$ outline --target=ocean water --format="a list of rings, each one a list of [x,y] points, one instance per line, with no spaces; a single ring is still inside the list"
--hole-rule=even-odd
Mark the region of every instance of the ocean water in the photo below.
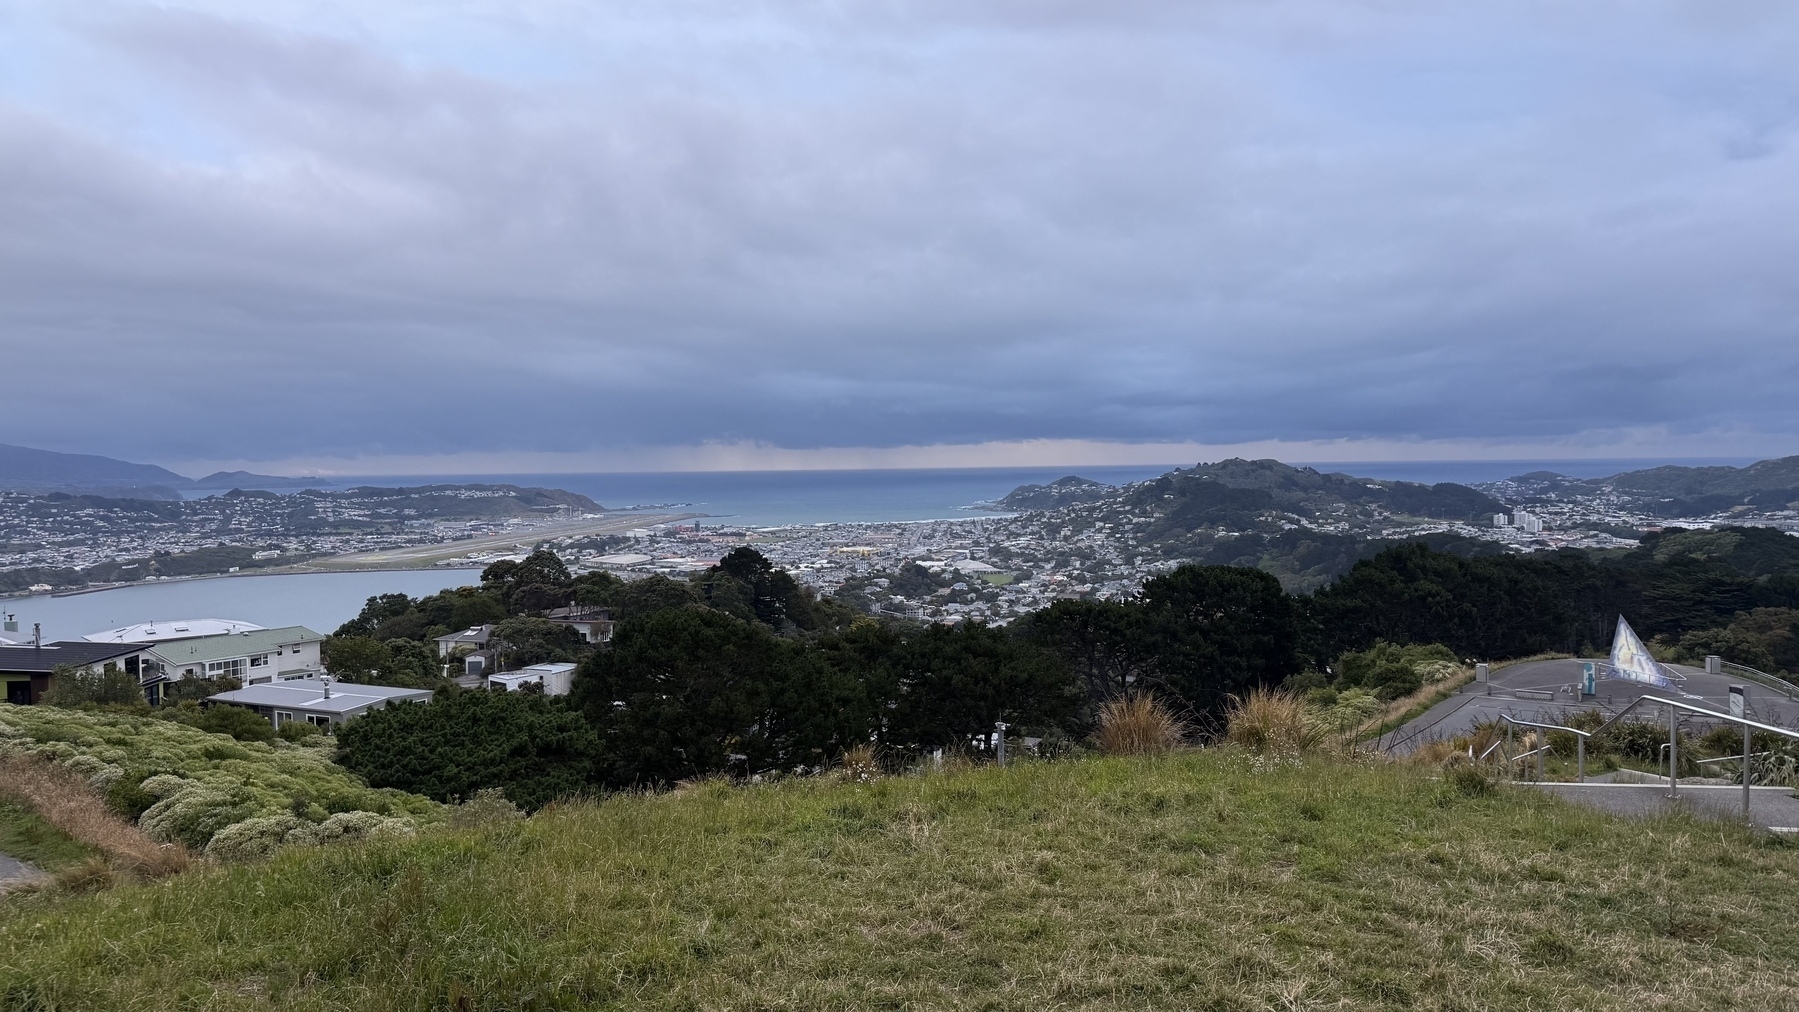
[[[1045,483],[1073,473],[1112,485],[1154,478],[1179,464],[1161,466],[812,471],[397,476],[338,478],[326,487],[338,489],[364,485],[401,486],[440,483],[487,483],[558,488],[586,495],[609,509],[680,504],[682,512],[701,512],[736,525],[765,526],[835,522],[909,521],[999,515],[969,507],[998,499],[1020,485]]]
[[[558,488],[586,495],[610,509],[652,506],[679,506],[682,511],[705,513],[729,524],[756,526],[842,522],[911,521],[997,515],[972,506],[1000,498],[1020,485],[1046,483],[1071,474],[1114,485],[1150,479],[1189,462],[1138,466],[811,471],[553,474],[483,474],[340,477],[321,487],[341,489],[362,485],[402,486],[441,483],[487,483]],[[1494,481],[1538,470],[1549,470],[1575,477],[1596,477],[1667,464],[1691,466],[1752,463],[1755,458],[1639,458],[1599,460],[1427,461],[1328,462],[1305,465],[1365,477],[1428,483]]]

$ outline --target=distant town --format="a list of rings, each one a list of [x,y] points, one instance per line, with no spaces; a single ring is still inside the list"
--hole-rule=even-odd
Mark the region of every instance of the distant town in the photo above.
[[[205,498],[173,502],[42,491],[0,492],[0,589],[11,593],[61,591],[233,572],[357,568],[481,567],[549,546],[576,572],[682,575],[705,570],[736,545],[751,544],[806,585],[870,612],[930,621],[1004,622],[1063,598],[1123,599],[1156,574],[1193,561],[1257,565],[1276,573],[1291,590],[1308,590],[1337,577],[1373,546],[1421,538],[1469,544],[1469,551],[1605,550],[1631,547],[1640,533],[1672,526],[1756,525],[1799,531],[1799,492],[1786,487],[1795,457],[1742,469],[1656,469],[1591,482],[1542,473],[1474,486],[1412,484],[1328,474],[1269,461],[1229,461],[1176,471],[1152,481],[1113,487],[1072,476],[1050,485],[1022,487],[982,509],[1013,511],[1011,516],[907,522],[748,527],[691,513],[611,510],[574,492],[503,485],[459,485],[288,492],[234,490]],[[1665,475],[1669,471],[1725,471],[1723,475]]]

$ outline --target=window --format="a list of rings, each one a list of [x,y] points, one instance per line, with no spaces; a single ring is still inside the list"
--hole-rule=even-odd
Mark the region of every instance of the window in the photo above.
[[[305,718],[307,723],[310,723],[320,727],[328,729],[331,723],[329,716],[313,714],[307,714]]]
[[[274,725],[278,728],[293,721],[293,713],[286,711],[276,711],[274,715]]]
[[[207,677],[212,678],[230,677],[241,680],[244,675],[246,664],[246,658],[235,658],[230,660],[210,662],[206,664]]]
[[[267,666],[269,659],[269,654],[264,654],[250,656],[248,663],[250,667]]]

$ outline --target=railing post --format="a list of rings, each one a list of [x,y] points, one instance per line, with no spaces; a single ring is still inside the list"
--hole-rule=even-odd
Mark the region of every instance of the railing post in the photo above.
[[[1750,726],[1745,723],[1741,725],[1743,737],[1743,758],[1741,770],[1743,819],[1747,823],[1751,818],[1751,773],[1750,768],[1752,739]],[[1747,718],[1747,695],[1746,686],[1729,686],[1729,709],[1732,717]],[[1714,658],[1707,656],[1707,668],[1709,673]]]
[[[1577,783],[1584,783],[1584,743],[1585,739],[1583,736],[1577,735]]]
[[[1544,780],[1544,755],[1548,747],[1546,731],[1538,728],[1538,745],[1536,751],[1536,781],[1540,783]]]
[[[1676,797],[1678,788],[1677,784],[1678,754],[1677,750],[1678,710],[1671,703],[1668,707],[1669,713],[1669,741],[1668,745],[1669,765],[1669,798]]]

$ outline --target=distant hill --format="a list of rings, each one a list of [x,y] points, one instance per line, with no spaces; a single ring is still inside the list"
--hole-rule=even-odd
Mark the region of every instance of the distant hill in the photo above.
[[[169,490],[191,486],[190,479],[158,466],[134,463],[96,455],[63,453],[0,443],[0,488],[86,490],[129,488],[158,488]]]
[[[1035,484],[1021,485],[994,504],[1000,509],[1021,511],[1058,508],[1064,506],[1101,499],[1117,492],[1115,487],[1074,475],[1068,475],[1047,484]]]
[[[1211,524],[1243,527],[1260,510],[1277,509],[1306,517],[1328,517],[1344,511],[1358,513],[1376,509],[1395,514],[1432,519],[1474,521],[1485,519],[1508,508],[1498,500],[1467,486],[1450,483],[1432,485],[1357,477],[1341,473],[1324,473],[1308,467],[1294,467],[1275,460],[1232,459],[1176,471],[1132,488],[1126,501],[1134,507],[1160,512],[1166,525],[1189,528]]]
[[[1534,472],[1491,484],[1528,495],[1558,496],[1615,493],[1628,504],[1651,514],[1664,517],[1700,516],[1742,507],[1769,509],[1792,508],[1799,500],[1799,455],[1760,461],[1744,467],[1718,466],[1689,467],[1672,465],[1621,473],[1601,478],[1573,478],[1549,472]]]
[[[168,501],[181,498],[182,491],[221,491],[236,488],[278,489],[315,487],[327,483],[314,479],[265,475],[242,471],[220,471],[195,480],[155,465],[135,463],[92,454],[72,454],[11,445],[0,444],[0,489],[103,495],[116,498]]]
[[[265,475],[239,470],[217,472],[193,481],[191,487],[201,490],[238,489],[316,488],[328,485],[329,481],[313,478],[299,478]]]

